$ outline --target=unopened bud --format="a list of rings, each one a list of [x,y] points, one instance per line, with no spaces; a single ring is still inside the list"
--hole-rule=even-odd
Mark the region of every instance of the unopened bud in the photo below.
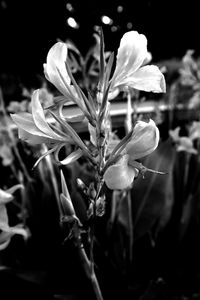
[[[87,187],[83,181],[79,178],[76,179],[78,187],[84,192],[86,192],[88,188]]]

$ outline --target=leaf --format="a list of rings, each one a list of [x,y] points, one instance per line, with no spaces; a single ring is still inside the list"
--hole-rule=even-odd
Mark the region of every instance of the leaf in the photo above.
[[[61,194],[60,196],[62,211],[63,209],[63,217],[68,216],[75,216],[75,211],[72,203],[71,198],[66,197],[64,194]]]
[[[71,200],[71,199],[68,189],[65,178],[64,177],[63,171],[61,169],[61,180],[62,192],[65,197]]]
[[[105,47],[104,44],[104,40],[103,31],[101,27],[100,34],[100,67],[99,82],[99,87],[100,91],[103,85],[104,76],[105,66],[104,48]]]
[[[80,149],[77,150],[73,152],[64,159],[60,161],[58,162],[63,165],[67,165],[74,162],[80,158],[83,154],[83,151]]]
[[[76,132],[67,122],[65,122],[59,118],[51,111],[50,112],[57,122],[64,128],[74,141],[77,145],[77,146],[81,148],[87,156],[91,157],[90,153],[87,147]]]

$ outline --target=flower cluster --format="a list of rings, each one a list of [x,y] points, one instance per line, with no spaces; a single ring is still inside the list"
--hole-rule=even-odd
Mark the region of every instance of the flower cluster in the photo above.
[[[46,143],[51,149],[41,157],[53,152],[56,158],[59,163],[68,164],[78,159],[83,155],[87,157],[97,170],[98,174],[105,182],[110,189],[122,189],[127,188],[133,181],[140,169],[134,161],[149,154],[156,149],[159,141],[159,131],[152,119],[148,122],[138,121],[133,130],[121,141],[114,146],[110,147],[111,134],[109,124],[109,111],[110,107],[109,102],[118,92],[127,88],[142,90],[148,92],[165,93],[165,80],[163,75],[157,66],[151,65],[146,65],[146,60],[148,56],[147,45],[147,40],[145,36],[135,31],[129,31],[122,37],[115,61],[114,54],[111,53],[107,63],[105,59],[103,33],[100,34],[99,75],[99,79],[96,96],[91,95],[90,91],[84,92],[77,83],[68,64],[68,48],[66,43],[58,42],[49,50],[44,68],[44,72],[47,79],[57,88],[60,93],[54,100],[54,104],[48,107],[44,110],[40,102],[40,91],[36,90],[32,96],[32,113],[23,112],[18,114],[11,114],[12,118],[19,128],[19,137],[31,144],[37,144]],[[88,146],[79,136],[73,128],[73,122],[82,121],[87,121],[92,143],[95,149],[91,150]],[[67,116],[64,109],[69,103],[73,103],[77,105],[79,109],[79,113],[75,117]],[[61,148],[73,144],[72,151],[64,160],[60,161],[58,154]],[[47,115],[47,112],[53,118],[53,122]],[[114,60],[116,64],[113,69]]]

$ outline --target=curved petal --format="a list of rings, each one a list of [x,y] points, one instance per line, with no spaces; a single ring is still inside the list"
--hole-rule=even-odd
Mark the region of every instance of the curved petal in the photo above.
[[[154,121],[150,119],[151,120],[147,123],[142,121],[138,121],[134,129],[133,134],[131,140],[126,146],[126,150],[127,154],[129,154],[133,160],[141,158],[148,155],[154,151],[157,147],[159,142],[159,131]]]
[[[128,77],[121,81],[121,85],[125,85],[136,89],[148,92],[161,93],[162,93],[166,92],[166,85],[164,76],[161,72],[158,67],[153,65],[148,65],[150,66],[144,66],[137,70],[132,76]]]
[[[47,137],[31,134],[31,133],[26,131],[21,128],[20,127],[18,131],[19,135],[19,137],[22,141],[23,140],[32,145],[38,145],[43,143],[48,144],[56,143],[55,142],[55,140]]]
[[[47,62],[44,66],[44,72],[46,77],[50,82],[56,86],[56,87],[62,94],[66,96],[69,94],[70,90],[70,83],[71,81],[66,69],[65,63],[67,58],[68,51],[66,43],[58,42],[57,43],[53,45],[51,49],[49,51],[47,57]]]
[[[20,134],[20,131],[23,137],[23,131],[25,131],[31,135],[47,138],[51,138],[51,137],[43,132],[37,127],[36,126],[33,119],[32,115],[29,113],[20,113],[16,114],[11,114],[11,117],[20,130],[19,131]]]
[[[10,195],[12,194],[8,192],[1,189],[0,190],[0,205],[3,204],[7,203],[13,200],[13,195]]]
[[[117,163],[109,167],[106,171],[104,175],[104,179],[107,186],[109,188],[113,190],[121,190],[129,187],[132,183],[136,174],[136,172],[134,168],[128,165],[128,163],[129,155],[124,155]]]
[[[31,103],[32,105],[32,114],[34,122],[37,127],[48,136],[51,138],[57,139],[58,140],[62,139],[62,137],[55,133],[48,124],[45,118],[44,112],[41,104],[39,100],[39,94],[40,90],[38,89],[33,92]]]
[[[122,38],[120,44],[120,46],[118,50],[117,58],[116,67],[115,71],[111,80],[112,82],[111,86],[114,87],[120,85],[120,81],[124,79],[126,76],[130,76],[132,74],[142,65],[144,61],[147,56],[147,41],[146,37],[142,34],[140,34],[136,31],[130,31],[126,33],[125,33]]]

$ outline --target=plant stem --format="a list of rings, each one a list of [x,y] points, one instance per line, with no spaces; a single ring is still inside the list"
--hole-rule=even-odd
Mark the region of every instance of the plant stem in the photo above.
[[[81,261],[83,267],[87,276],[90,280],[97,300],[103,300],[103,298],[99,285],[96,275],[94,271],[93,264],[88,258],[86,253],[83,247],[83,245],[78,245],[78,251],[79,257]]]
[[[45,157],[46,163],[47,163],[50,174],[50,176],[52,183],[53,188],[56,200],[59,213],[59,217],[60,216],[62,215],[62,211],[60,202],[60,198],[58,185],[56,176],[54,170],[53,163],[52,165],[52,160],[50,155],[48,155]],[[47,152],[47,147],[43,143],[42,152]]]

